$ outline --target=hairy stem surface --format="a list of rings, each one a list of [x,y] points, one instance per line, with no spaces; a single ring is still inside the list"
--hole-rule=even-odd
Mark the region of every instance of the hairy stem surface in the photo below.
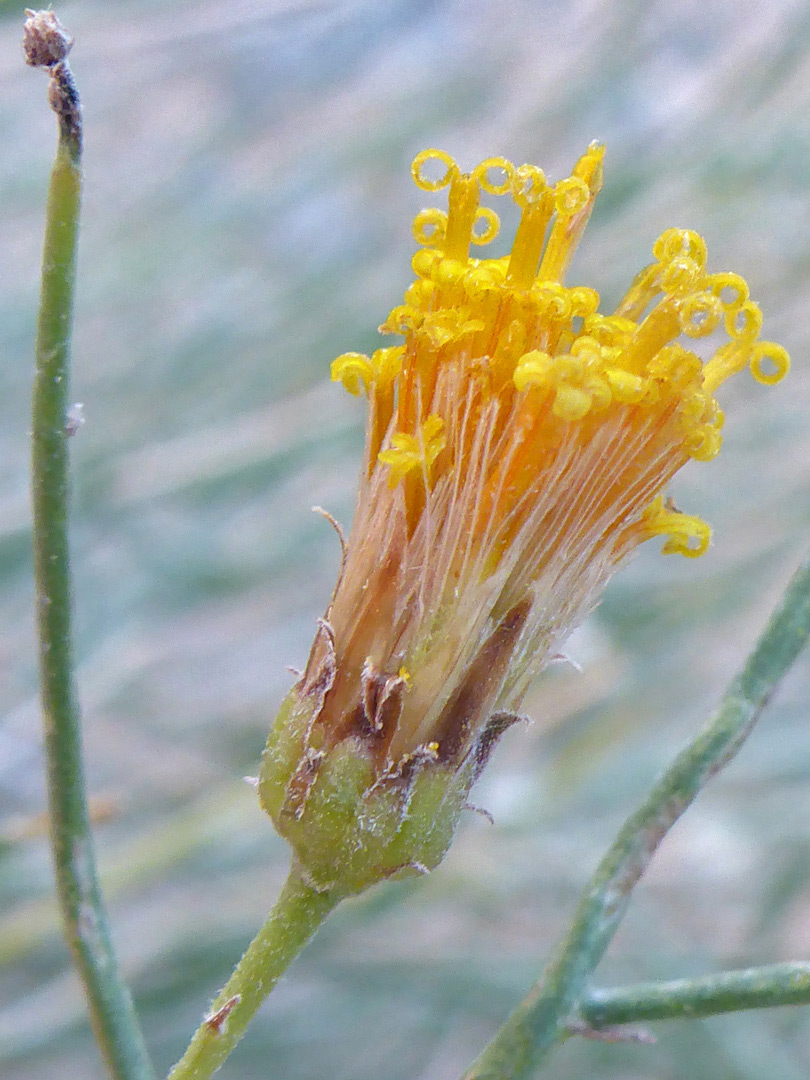
[[[207,1080],[224,1061],[241,1038],[257,1009],[276,984],[278,980],[340,899],[335,893],[317,891],[303,881],[295,863],[277,902],[261,929],[248,948],[228,982],[215,999],[208,1014],[194,1035],[187,1051],[170,1073],[170,1080]]]
[[[584,1022],[594,1028],[656,1020],[704,1017],[735,1011],[810,1003],[810,962],[777,964],[693,978],[639,984],[620,988],[591,991],[580,1005],[579,1014]]]

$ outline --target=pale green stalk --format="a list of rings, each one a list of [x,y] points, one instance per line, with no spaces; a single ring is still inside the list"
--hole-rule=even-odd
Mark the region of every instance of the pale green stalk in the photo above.
[[[693,978],[640,984],[622,988],[591,991],[579,1006],[579,1014],[584,1022],[594,1028],[657,1020],[713,1016],[727,1012],[810,1003],[810,962],[777,964]]]
[[[84,987],[94,1034],[113,1080],[150,1080],[153,1075],[129,993],[119,975],[98,884],[85,788],[79,712],[73,676],[68,528],[69,480],[68,436],[69,358],[81,184],[81,130],[78,97],[65,60],[47,67],[51,78],[50,101],[59,118],[59,140],[48,195],[32,409],[32,464],[33,540],[42,707],[44,719],[51,840],[64,934]]]
[[[224,1061],[236,1045],[259,1006],[291,963],[341,898],[335,893],[318,891],[304,883],[295,862],[275,906],[257,935],[251,943],[225,987],[220,991],[182,1058],[170,1073],[170,1080],[207,1080]],[[266,1074],[272,1075],[272,1064]]]

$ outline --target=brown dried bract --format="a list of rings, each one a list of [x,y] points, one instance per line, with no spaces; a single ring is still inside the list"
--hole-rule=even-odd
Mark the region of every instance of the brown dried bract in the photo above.
[[[316,751],[310,747],[306,750],[288,784],[283,809],[283,813],[290,815],[297,820],[303,816],[310,791],[316,780],[324,755],[323,751]]]
[[[487,763],[495,747],[503,733],[516,723],[520,721],[525,721],[529,718],[509,712],[496,712],[490,717],[477,742],[472,749],[475,761],[473,772],[473,782],[477,780]]]
[[[221,1032],[224,1025],[228,1017],[233,1010],[241,1001],[241,995],[235,995],[229,999],[217,1010],[205,1018],[204,1023],[206,1028],[217,1034]]]
[[[470,731],[481,711],[482,704],[487,705],[498,688],[507,670],[514,649],[531,609],[531,601],[526,599],[513,607],[501,620],[482,645],[477,655],[470,664],[438,719],[435,738],[439,745],[439,758],[443,761],[453,761],[467,747]]]
[[[72,47],[73,40],[55,14],[50,10],[36,11],[26,9],[26,20],[24,25],[23,49],[27,65],[38,67],[50,67],[64,60]]]
[[[45,68],[50,75],[49,94],[49,104],[59,118],[63,135],[67,136],[74,155],[80,153],[82,140],[81,107],[78,92],[67,59],[73,40],[52,11],[33,11],[27,9],[24,26],[23,47],[26,63],[31,66]]]

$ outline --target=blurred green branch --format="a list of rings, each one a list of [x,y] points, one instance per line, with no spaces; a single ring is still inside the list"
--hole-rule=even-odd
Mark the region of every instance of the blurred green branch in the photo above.
[[[464,1080],[519,1080],[534,1073],[550,1053],[588,1014],[578,1015],[583,1002],[588,1002],[587,981],[604,954],[626,910],[632,891],[665,835],[705,785],[737,753],[778,684],[797,657],[810,636],[810,560],[797,570],[745,666],[729,687],[710,723],[676,758],[639,809],[628,819],[584,892],[570,930],[543,975],[464,1076]],[[679,989],[681,1014],[688,1013],[690,984],[697,1009],[706,992],[704,980],[684,980]],[[745,986],[737,985],[737,1008],[750,1008]],[[773,968],[772,979],[778,984],[785,976]],[[727,995],[724,1012],[733,1008]]]
[[[231,780],[209,792],[186,808],[150,827],[143,827],[138,835],[118,845],[117,850],[106,859],[101,871],[101,886],[108,903],[135,890],[149,888],[165,873],[201,850],[232,835],[236,822],[243,824],[246,813],[255,809],[255,799],[244,784],[238,786]],[[59,911],[50,895],[26,903],[0,916],[0,965],[11,963],[33,951],[60,932]]]
[[[583,1021],[592,1028],[654,1020],[703,1017],[734,1011],[810,1003],[810,962],[776,964],[694,978],[655,983],[644,983],[622,988],[591,991],[579,1006],[579,1014]]]
[[[32,409],[32,476],[34,564],[42,704],[45,730],[51,840],[64,933],[85,988],[93,1030],[114,1080],[149,1080],[153,1075],[129,994],[119,975],[100,893],[91,836],[82,757],[80,715],[73,678],[68,518],[69,489],[68,410],[70,343],[81,188],[81,116],[78,96],[66,58],[71,41],[51,12],[31,13],[26,25],[24,45],[28,64],[45,68],[50,77],[49,100],[59,120],[59,138],[47,203]]]

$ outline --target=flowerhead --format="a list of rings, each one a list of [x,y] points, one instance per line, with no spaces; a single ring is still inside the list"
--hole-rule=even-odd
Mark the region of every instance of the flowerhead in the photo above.
[[[268,745],[262,782],[262,800],[317,883],[350,891],[408,867],[431,867],[442,857],[469,789],[498,737],[516,714],[531,678],[559,653],[569,633],[596,604],[609,577],[643,540],[662,535],[664,552],[697,557],[709,547],[710,529],[701,519],[677,511],[663,493],[674,474],[689,460],[710,461],[720,450],[723,415],[714,395],[725,379],[747,367],[759,383],[775,383],[786,374],[790,361],[781,346],[759,340],[762,316],[741,276],[707,271],[706,243],[693,231],[669,228],[653,245],[654,261],[640,271],[613,313],[603,313],[594,288],[565,284],[568,267],[602,183],[603,147],[593,144],[565,180],[550,185],[539,168],[491,158],[465,174],[443,151],[426,150],[413,161],[414,182],[425,192],[447,191],[447,210],[423,209],[414,221],[416,279],[379,329],[404,340],[367,356],[350,352],[333,361],[332,378],[368,400],[366,448],[356,512],[334,595],[318,630],[305,671],[288,699]],[[521,211],[510,254],[487,260],[471,253],[496,237],[500,220],[481,197],[509,196]]]

